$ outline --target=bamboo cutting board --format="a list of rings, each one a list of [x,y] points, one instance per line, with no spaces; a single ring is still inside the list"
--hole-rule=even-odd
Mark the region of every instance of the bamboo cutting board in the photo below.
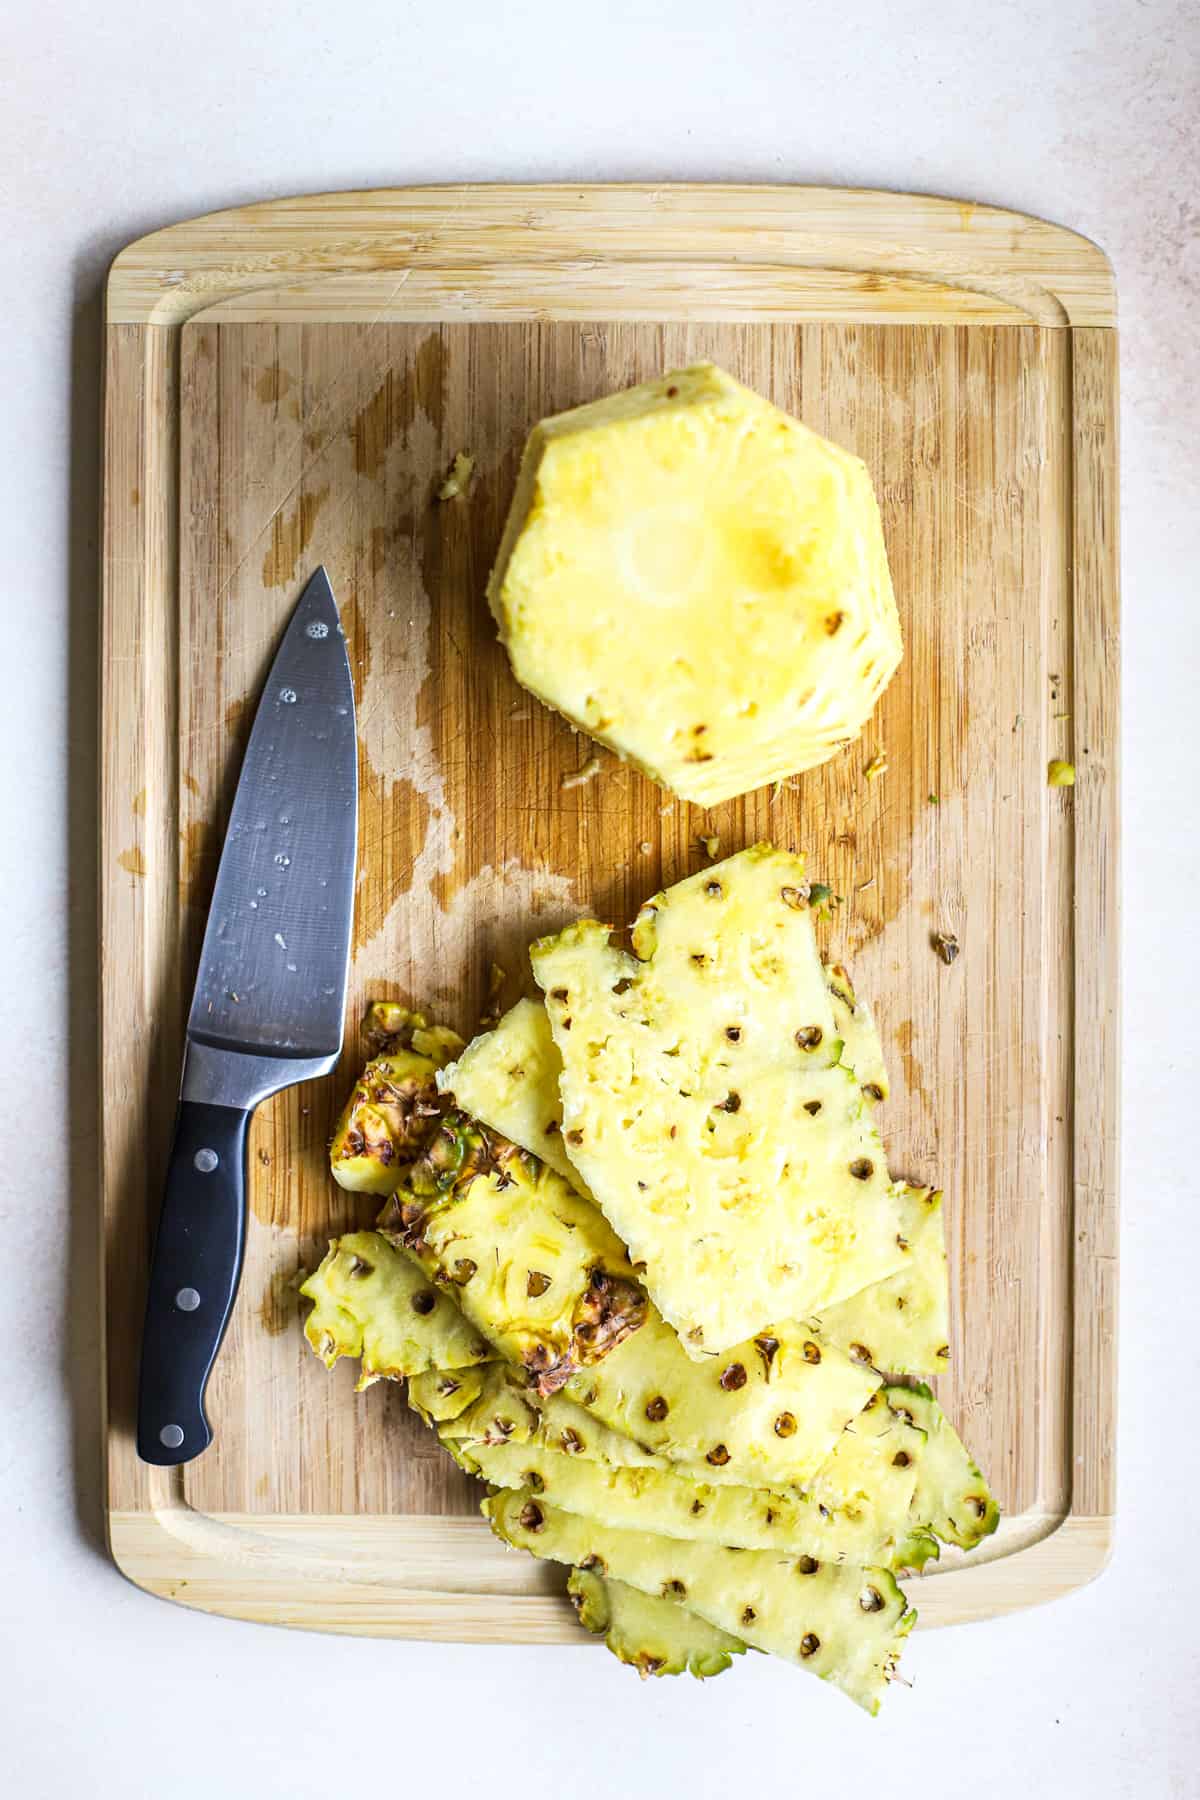
[[[1016,214],[911,196],[782,187],[435,188],[332,196],[251,207],[159,231],[118,257],[108,288],[103,634],[103,1160],[110,1544],[121,1569],[151,1592],[242,1617],[369,1633],[498,1641],[579,1638],[554,1571],[503,1551],[476,1516],[477,1494],[385,1383],[356,1398],[345,1365],[329,1378],[302,1343],[294,1281],[335,1232],[371,1222],[373,1204],[333,1186],[323,1158],[334,1115],[362,1056],[356,1024],[370,998],[400,998],[470,1033],[493,961],[509,972],[505,1001],[530,986],[521,951],[530,938],[584,911],[628,921],[643,898],[699,866],[710,834],[725,854],[764,837],[796,847],[846,901],[827,934],[877,1008],[895,1084],[882,1120],[893,1172],[945,1185],[953,1292],[952,1368],[939,1392],[999,1492],[1006,1523],[968,1566],[949,1553],[915,1595],[924,1623],[983,1617],[1067,1592],[1103,1566],[1114,1513],[1117,1046],[1117,597],[1114,289],[1102,252],[1071,233]],[[706,812],[683,806],[607,755],[595,780],[564,786],[592,747],[515,686],[482,600],[524,437],[539,416],[706,357],[865,458],[879,491],[907,654],[862,744],[795,783]],[[135,1459],[132,1421],[142,1300],[199,938],[245,736],[278,634],[307,576],[323,560],[340,602],[357,684],[361,743],[361,863],[346,1057],[336,1078],[284,1093],[258,1114],[251,1141],[251,1228],[241,1296],[209,1396],[216,1446],[182,1471],[150,1470]],[[441,504],[436,489],[458,449],[477,459],[469,496]],[[963,954],[946,968],[929,945],[934,930],[955,932]],[[1050,756],[1076,762],[1074,790],[1046,787]],[[863,765],[882,745],[890,770],[867,783]]]

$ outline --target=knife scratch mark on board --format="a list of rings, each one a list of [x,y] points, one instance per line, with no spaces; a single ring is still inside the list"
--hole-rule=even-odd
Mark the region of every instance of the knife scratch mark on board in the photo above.
[[[329,494],[329,487],[301,494],[296,509],[289,513],[277,512],[272,519],[270,542],[263,562],[262,575],[263,585],[268,588],[284,587],[293,580],[299,560],[310,542],[319,512]]]

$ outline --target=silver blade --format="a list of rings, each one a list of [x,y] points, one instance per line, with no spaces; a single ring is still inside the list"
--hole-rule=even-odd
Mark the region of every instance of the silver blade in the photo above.
[[[322,567],[303,590],[266,681],[246,751],[219,865],[188,1024],[189,1040],[213,1047],[286,1057],[334,1055],[341,1047],[355,884],[357,829],[357,754],[353,685],[334,595]]]

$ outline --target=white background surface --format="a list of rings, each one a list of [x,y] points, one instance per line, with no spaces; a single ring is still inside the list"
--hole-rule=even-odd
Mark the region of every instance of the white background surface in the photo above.
[[[741,1793],[1106,1796],[1200,1795],[1200,1602],[1193,1522],[1197,1500],[1197,1005],[1198,567],[1200,16],[1183,0],[805,5],[803,0],[536,5],[524,0],[291,0],[183,0],[168,11],[125,0],[7,5],[0,28],[0,194],[4,195],[0,517],[2,929],[0,1179],[4,1260],[0,1427],[0,1787],[15,1797],[327,1795],[355,1792],[711,1796]],[[297,1635],[201,1617],[150,1600],[123,1583],[98,1552],[94,1119],[95,453],[101,276],[113,252],[144,230],[218,206],[292,192],[428,180],[671,178],[833,182],[941,192],[1037,212],[1097,238],[1115,262],[1122,306],[1127,1028],[1120,1537],[1115,1563],[1097,1585],[1051,1608],[998,1623],[917,1636],[905,1661],[912,1680],[872,1723],[831,1692],[758,1659],[713,1683],[646,1683],[599,1654],[370,1643]]]

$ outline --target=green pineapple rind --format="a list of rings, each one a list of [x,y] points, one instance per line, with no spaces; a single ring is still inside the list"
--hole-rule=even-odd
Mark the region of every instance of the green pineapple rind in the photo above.
[[[916,1617],[889,1570],[808,1558],[790,1560],[770,1551],[743,1551],[662,1538],[649,1533],[614,1530],[546,1505],[528,1489],[496,1493],[481,1508],[501,1540],[545,1559],[588,1566],[650,1594],[671,1599],[754,1648],[774,1654],[836,1685],[867,1712],[875,1713]]]
[[[925,1450],[919,1464],[912,1509],[913,1523],[942,1541],[969,1551],[998,1529],[1000,1508],[980,1471],[929,1388],[922,1384],[911,1388],[893,1387],[885,1390],[888,1403],[900,1416],[918,1425],[926,1434]]]
[[[625,1664],[635,1667],[642,1679],[688,1673],[698,1679],[708,1679],[730,1668],[733,1657],[746,1653],[745,1643],[669,1600],[649,1594],[590,1569],[575,1568],[568,1579],[567,1590],[583,1627],[594,1635],[602,1636],[609,1651]]]

